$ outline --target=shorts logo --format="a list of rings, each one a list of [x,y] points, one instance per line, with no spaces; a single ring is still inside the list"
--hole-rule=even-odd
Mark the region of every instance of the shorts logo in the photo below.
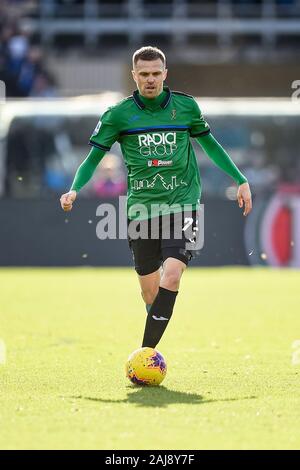
[[[152,167],[152,166],[156,167],[163,166],[171,166],[173,165],[173,161],[171,160],[160,160],[155,159],[151,160],[148,160],[148,167]]]

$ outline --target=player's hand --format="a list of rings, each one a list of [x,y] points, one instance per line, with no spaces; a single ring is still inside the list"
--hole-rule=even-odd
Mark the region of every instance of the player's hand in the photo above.
[[[72,190],[67,193],[63,194],[60,199],[61,206],[64,211],[69,211],[72,209],[73,203],[75,200],[77,195],[76,191]]]
[[[244,210],[243,215],[246,216],[249,214],[252,209],[252,198],[250,188],[248,183],[244,183],[239,186],[237,194],[237,198],[240,209],[241,207],[242,209],[244,204]]]

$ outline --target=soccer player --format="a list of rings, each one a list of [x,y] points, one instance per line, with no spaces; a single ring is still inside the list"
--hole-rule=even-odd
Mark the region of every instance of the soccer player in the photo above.
[[[150,229],[146,229],[148,237],[128,237],[141,288],[141,293],[147,309],[147,315],[142,346],[155,347],[160,340],[172,315],[181,277],[190,260],[195,254],[192,249],[187,249],[187,238],[174,236],[179,224],[179,232],[184,232],[188,224],[192,226],[191,243],[197,229],[197,210],[199,206],[201,187],[197,161],[189,138],[195,138],[212,161],[235,181],[238,187],[237,196],[239,207],[243,209],[244,216],[248,215],[252,208],[251,193],[246,177],[240,172],[226,152],[213,136],[194,98],[184,93],[172,91],[164,85],[167,75],[165,54],[157,48],[148,46],[134,52],[132,76],[138,88],[133,94],[107,110],[102,116],[90,140],[91,150],[77,171],[70,191],[62,195],[60,200],[63,210],[70,211],[80,189],[89,181],[102,158],[116,141],[120,143],[128,174],[127,212],[129,224],[142,224],[154,220],[159,221],[159,234],[153,237]],[[162,219],[169,215],[169,224],[172,234],[168,237],[163,236]],[[191,217],[186,218],[184,211],[186,206],[191,208]],[[163,207],[162,212],[156,207]],[[144,210],[137,210],[142,206]]]

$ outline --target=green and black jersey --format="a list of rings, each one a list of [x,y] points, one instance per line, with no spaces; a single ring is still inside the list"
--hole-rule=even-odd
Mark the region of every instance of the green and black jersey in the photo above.
[[[200,204],[201,186],[197,162],[190,138],[203,136],[210,133],[210,129],[193,97],[183,93],[171,91],[166,86],[162,92],[156,99],[148,99],[142,96],[136,91],[132,95],[106,111],[102,116],[90,140],[90,145],[107,152],[115,142],[119,142],[128,172],[128,196],[127,205],[129,218],[145,218],[143,211],[139,215],[136,211],[139,204],[147,207],[148,217],[156,216],[158,207],[161,213],[167,213],[171,210],[175,212],[182,210],[184,205],[190,205],[195,210]]]
[[[194,137],[212,161],[239,185],[248,181],[239,170],[226,152],[213,136],[196,102],[193,97],[179,92],[171,92],[166,86],[163,91],[157,98],[147,99],[137,92],[106,111],[101,118],[90,140],[91,150],[76,172],[71,190],[79,191],[89,181],[102,158],[115,142],[120,143],[128,174],[128,194],[127,210],[129,219],[145,219],[172,212],[197,209],[200,202],[201,186],[197,162],[190,139]]]

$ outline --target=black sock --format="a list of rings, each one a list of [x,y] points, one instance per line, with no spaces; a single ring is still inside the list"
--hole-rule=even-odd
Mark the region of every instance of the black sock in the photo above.
[[[172,315],[175,302],[176,298],[178,292],[171,291],[162,287],[159,287],[159,291],[152,305],[148,314],[146,322],[142,347],[150,347],[155,348],[162,336],[165,330]]]

